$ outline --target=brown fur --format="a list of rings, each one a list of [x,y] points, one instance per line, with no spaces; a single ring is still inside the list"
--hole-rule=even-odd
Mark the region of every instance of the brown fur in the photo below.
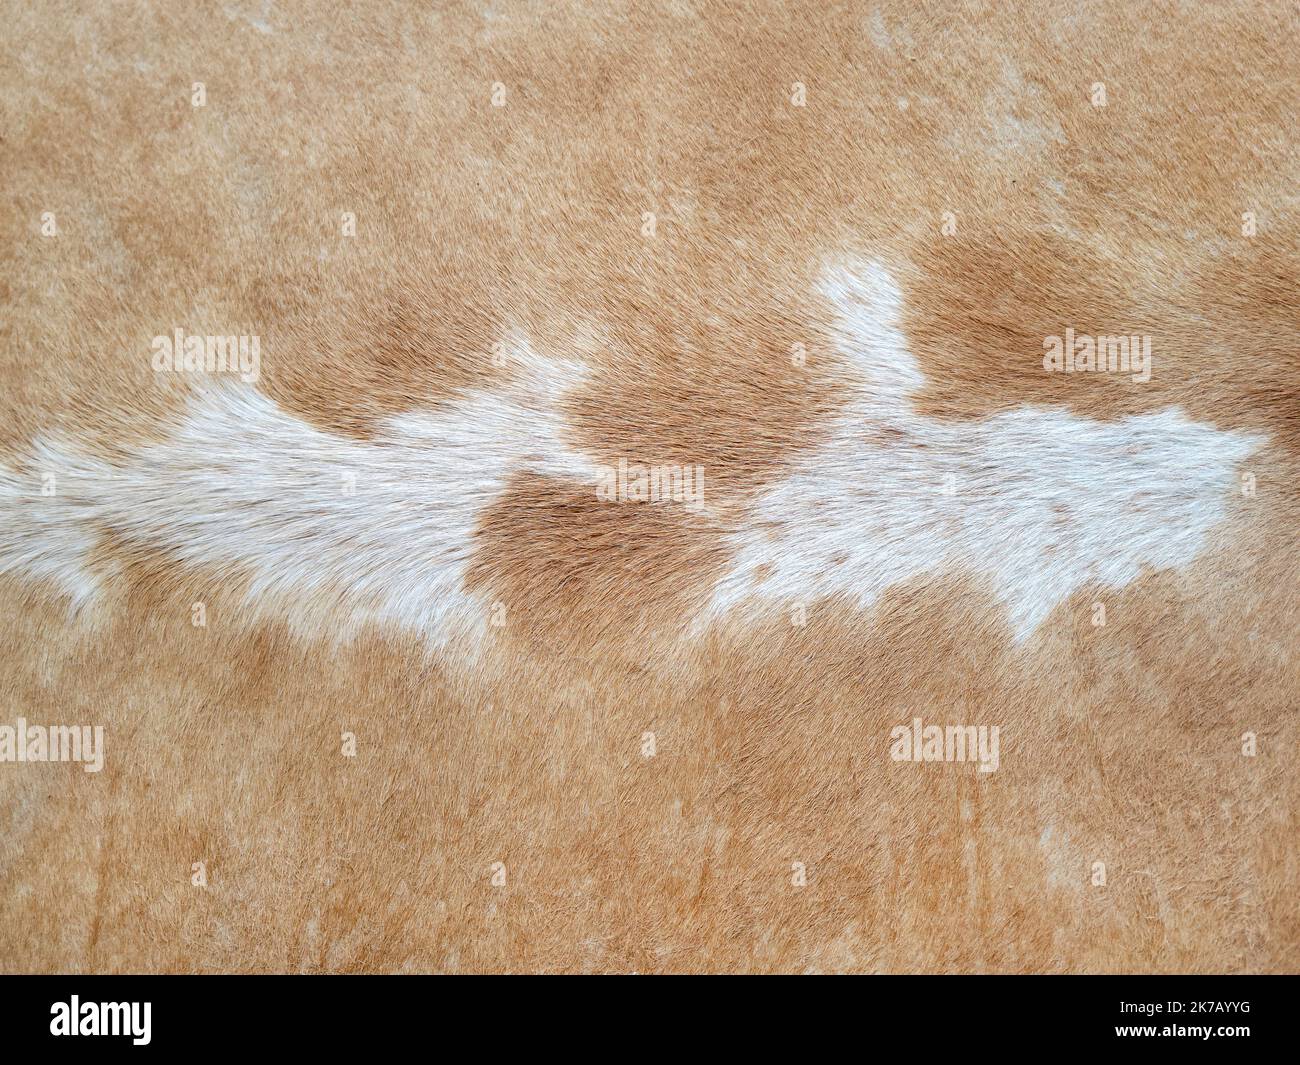
[[[316,427],[370,441],[384,418],[505,382],[491,344],[518,329],[547,357],[580,356],[593,371],[566,405],[575,445],[602,461],[708,462],[712,510],[610,507],[536,474],[518,473],[478,527],[467,584],[510,607],[509,625],[433,655],[407,632],[376,628],[341,649],[243,605],[244,574],[190,567],[104,533],[95,566],[124,568],[105,604],[75,619],[51,585],[0,576],[5,721],[104,723],[110,742],[105,770],[0,764],[0,968],[9,971],[1295,971],[1300,965],[1297,750],[1300,455],[1295,6],[1288,4],[729,4],[663,5],[381,5],[65,7],[4,4],[0,169],[4,174],[0,462],[19,462],[35,435],[59,428],[106,457],[168,435],[188,386],[150,373],[148,337],[174,323],[194,332],[260,331],[268,348],[260,389]],[[919,409],[954,422],[1042,403],[1105,420],[1177,404],[1199,421],[1268,435],[1248,467],[1259,479],[1193,565],[1105,594],[1109,624],[1089,625],[1095,590],[1075,594],[1029,646],[1015,646],[981,573],[906,582],[867,612],[835,599],[811,604],[808,626],[730,618],[690,641],[674,635],[724,564],[723,525],[821,442],[844,401],[831,316],[814,282],[829,253],[865,253],[890,265],[904,294],[904,333],[927,378]],[[1070,321],[1161,338],[1153,381],[1042,374],[1042,338]],[[927,719],[1002,724],[1003,769],[984,779],[970,766],[891,763],[888,730],[922,708]],[[40,212],[56,212],[60,236],[40,237]],[[208,603],[209,627],[189,625],[195,599]],[[357,733],[358,758],[338,754],[343,731]],[[357,236],[339,236],[340,212],[356,212]],[[1259,213],[1258,236],[1240,235],[1244,210]],[[1108,106],[1089,106],[1094,81],[1107,83]],[[807,85],[807,107],[789,106],[794,81]]]

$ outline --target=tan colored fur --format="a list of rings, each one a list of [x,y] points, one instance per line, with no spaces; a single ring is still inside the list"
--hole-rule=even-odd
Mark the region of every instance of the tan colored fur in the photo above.
[[[170,330],[261,333],[266,351],[259,388],[290,413],[343,438],[376,441],[387,417],[510,386],[492,345],[522,334],[544,358],[578,358],[590,372],[563,407],[574,445],[599,462],[707,463],[709,507],[606,506],[572,484],[520,469],[477,526],[465,585],[510,614],[432,653],[412,632],[377,626],[336,647],[337,603],[320,605],[314,634],[247,606],[248,573],[189,564],[104,528],[91,561],[107,591],[76,617],[52,583],[0,575],[0,719],[105,724],[107,767],[0,764],[0,968],[6,971],[907,972],[1295,971],[1299,965],[1300,466],[1296,10],[1290,3],[610,4],[270,4],[3,5],[0,165],[8,196],[0,220],[0,462],[20,468],[35,437],[57,431],[109,460],[170,436],[193,382],[151,372],[149,338]],[[1039,404],[1107,422],[1176,405],[1207,425],[1262,434],[1253,498],[1234,493],[1205,551],[1185,569],[1143,573],[1122,591],[1078,591],[1024,644],[1015,643],[984,573],[907,580],[869,609],[839,598],[812,603],[802,629],[780,611],[681,633],[727,564],[726,528],[827,439],[849,389],[819,271],[844,255],[884,262],[903,292],[903,333],[926,379],[916,409],[954,423]],[[1042,339],[1070,322],[1160,338],[1153,380],[1042,373]],[[889,729],[914,717],[1001,725],[1001,769],[891,762]],[[340,756],[341,732],[357,734],[357,758]]]

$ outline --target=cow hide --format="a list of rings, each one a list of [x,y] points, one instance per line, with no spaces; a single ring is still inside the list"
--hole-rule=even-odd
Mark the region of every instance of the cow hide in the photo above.
[[[1281,2],[620,3],[6,3],[0,81],[4,309],[0,405],[0,970],[27,972],[1276,972],[1300,968],[1300,735],[1300,307],[1297,7]]]

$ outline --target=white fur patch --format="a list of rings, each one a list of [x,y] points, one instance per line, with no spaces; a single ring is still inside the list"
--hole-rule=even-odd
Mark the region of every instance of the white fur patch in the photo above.
[[[857,270],[835,269],[825,279],[824,292],[836,307],[839,348],[861,377],[861,389],[827,444],[805,460],[799,470],[761,495],[747,524],[732,537],[733,565],[716,588],[709,616],[719,617],[756,600],[811,601],[834,594],[848,594],[866,608],[891,586],[925,573],[972,571],[989,576],[1006,606],[1016,641],[1026,640],[1055,608],[1086,583],[1121,589],[1145,567],[1160,569],[1186,565],[1200,552],[1209,529],[1223,519],[1236,465],[1260,444],[1260,438],[1196,423],[1175,408],[1104,423],[1076,416],[1064,409],[1023,408],[971,423],[946,422],[918,414],[909,398],[925,381],[900,331],[901,294],[885,268],[873,263]]]
[[[181,563],[234,569],[250,578],[249,605],[335,604],[345,607],[354,629],[368,622],[392,622],[420,633],[436,645],[454,622],[484,618],[485,604],[464,591],[464,576],[473,551],[473,531],[480,511],[498,498],[513,471],[525,468],[558,477],[595,481],[596,469],[566,444],[559,412],[562,396],[585,372],[578,364],[540,359],[523,345],[515,353],[518,376],[505,392],[476,392],[436,410],[393,417],[377,442],[362,442],[321,431],[283,409],[253,387],[233,383],[195,394],[184,420],[168,442],[143,448],[123,466],[84,456],[63,440],[38,440],[22,477],[0,470],[0,499],[6,504],[0,531],[0,569],[53,578],[81,601],[96,589],[85,560],[99,530],[111,532],[121,543],[162,551]],[[39,495],[45,474],[55,475],[56,495]],[[310,616],[289,619],[310,629]]]
[[[170,441],[142,448],[121,464],[87,456],[63,439],[39,438],[19,471],[0,470],[0,570],[55,580],[77,605],[93,600],[99,584],[88,559],[102,532],[191,565],[229,569],[248,577],[250,610],[279,612],[304,633],[319,636],[330,607],[341,607],[349,632],[369,622],[395,622],[439,646],[457,626],[481,623],[488,605],[463,587],[478,520],[521,468],[594,485],[600,474],[592,461],[569,446],[561,400],[584,376],[577,364],[543,359],[518,342],[516,379],[500,391],[471,393],[434,410],[392,417],[373,442],[356,441],[318,430],[250,387],[231,383],[197,394]],[[1086,583],[1120,589],[1143,569],[1185,566],[1203,548],[1208,530],[1224,517],[1235,466],[1259,444],[1258,438],[1194,423],[1174,408],[1104,424],[1062,410],[1026,408],[964,425],[919,415],[910,398],[925,380],[899,332],[900,292],[882,266],[868,265],[828,273],[824,291],[837,310],[837,338],[843,357],[860,378],[860,389],[829,441],[791,476],[762,493],[729,539],[733,560],[699,623],[769,604],[847,594],[867,608],[889,587],[922,574],[971,571],[991,577],[1017,640],[1027,639],[1055,607]],[[55,477],[55,495],[40,494],[45,474]]]
[[[84,520],[85,514],[75,506],[63,506],[57,496],[47,497],[42,492],[58,489],[58,474],[51,469],[49,449],[42,441],[35,444],[27,474],[12,471],[0,463],[0,571],[53,582],[68,599],[73,613],[92,602],[99,590],[99,581],[89,568],[88,560],[97,540],[93,527]],[[86,460],[60,452],[57,459],[58,469],[63,471],[71,463],[82,466]]]

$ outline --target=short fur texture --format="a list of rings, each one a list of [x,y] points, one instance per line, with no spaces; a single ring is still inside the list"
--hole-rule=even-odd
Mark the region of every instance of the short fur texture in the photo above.
[[[0,90],[4,317],[0,331],[0,971],[877,972],[1279,972],[1299,969],[1300,431],[1296,7],[1282,3],[894,3],[283,5],[240,0],[220,6],[5,5]],[[256,377],[158,369],[150,343],[175,332],[260,338]],[[3,726],[102,724],[105,768],[5,760]],[[1048,372],[1044,350],[1064,333],[1150,338],[1151,373]],[[999,764],[899,758],[896,738],[915,723],[998,728]],[[701,491],[642,500],[646,470]]]

